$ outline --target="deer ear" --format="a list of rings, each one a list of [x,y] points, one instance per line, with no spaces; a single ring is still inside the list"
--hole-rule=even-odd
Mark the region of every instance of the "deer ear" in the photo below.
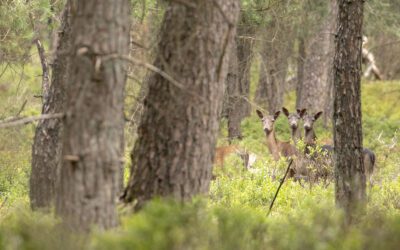
[[[284,114],[288,117],[289,115],[289,111],[284,107],[282,107],[282,110]]]
[[[274,115],[274,119],[276,120],[279,116],[280,115],[280,111],[276,111]]]
[[[323,112],[321,111],[319,112],[314,115],[314,119],[316,120],[320,117]]]
[[[301,109],[303,110],[298,110],[298,112],[300,116],[301,117],[302,117],[306,114],[307,110],[308,109]]]
[[[256,112],[260,119],[263,119],[264,115],[263,114],[260,110],[256,110]]]

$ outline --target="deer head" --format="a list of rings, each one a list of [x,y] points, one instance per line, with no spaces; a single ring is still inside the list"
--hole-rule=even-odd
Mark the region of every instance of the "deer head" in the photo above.
[[[306,112],[306,109],[301,109],[303,110],[298,109],[297,108],[296,113],[289,113],[289,111],[284,107],[283,106],[282,110],[284,114],[285,114],[288,119],[289,124],[292,129],[297,129],[299,125],[299,122]]]
[[[313,130],[313,126],[315,121],[320,117],[323,112],[321,111],[313,115],[306,114],[303,116],[304,124],[304,128],[306,132],[309,131]]]
[[[274,127],[275,120],[279,117],[280,113],[280,111],[276,111],[275,114],[271,115],[264,115],[260,110],[256,110],[257,113],[262,122],[263,126],[263,129],[267,135],[271,133],[273,131]]]

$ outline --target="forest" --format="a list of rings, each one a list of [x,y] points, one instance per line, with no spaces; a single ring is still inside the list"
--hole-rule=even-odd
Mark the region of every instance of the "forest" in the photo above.
[[[52,250],[99,249],[174,249],[400,249],[400,0],[45,0],[0,0],[0,249]]]

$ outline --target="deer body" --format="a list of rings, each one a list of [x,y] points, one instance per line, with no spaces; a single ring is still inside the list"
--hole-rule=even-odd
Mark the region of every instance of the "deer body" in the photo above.
[[[256,160],[256,155],[252,153],[248,153],[248,152],[237,145],[230,145],[226,146],[221,146],[216,148],[214,160],[214,164],[223,168],[224,168],[224,164],[225,158],[234,153],[239,155],[243,161],[245,168],[247,169],[251,168],[254,163]]]
[[[296,154],[296,148],[293,146],[288,142],[279,141],[276,137],[275,132],[274,130],[269,133],[266,132],[267,144],[269,151],[275,160],[278,161],[280,157],[281,156],[288,157]]]

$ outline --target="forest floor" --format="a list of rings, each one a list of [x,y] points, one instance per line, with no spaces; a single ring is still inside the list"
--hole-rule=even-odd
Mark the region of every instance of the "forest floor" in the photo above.
[[[0,249],[199,249],[397,249],[400,244],[400,153],[399,137],[400,128],[400,82],[362,82],[362,101],[364,146],[373,150],[378,158],[372,186],[368,186],[368,207],[364,217],[352,227],[343,230],[341,213],[335,208],[334,185],[332,181],[327,187],[323,183],[303,184],[289,180],[284,184],[271,214],[267,217],[268,207],[287,165],[283,159],[276,164],[269,155],[259,119],[254,112],[242,124],[244,139],[237,143],[258,156],[252,172],[244,170],[240,158],[234,155],[228,157],[225,162],[224,169],[218,168],[214,170],[217,177],[212,183],[209,198],[200,197],[183,206],[170,201],[154,201],[136,215],[129,215],[124,207],[120,206],[121,218],[121,227],[110,232],[94,232],[91,237],[83,238],[65,233],[57,227],[59,222],[48,215],[30,212],[28,194],[32,140],[36,126],[32,124],[0,130]],[[0,77],[0,120],[9,117],[39,115],[41,110],[40,90],[41,74],[40,69],[28,65],[23,69],[14,65]],[[316,133],[321,144],[332,143],[331,128],[323,126],[322,121],[317,121]],[[275,126],[279,139],[289,141],[290,135],[286,117],[281,115]],[[286,96],[285,105],[290,110],[294,110],[294,92]],[[220,146],[226,144],[226,121],[221,124]],[[134,138],[127,133],[127,159]]]

